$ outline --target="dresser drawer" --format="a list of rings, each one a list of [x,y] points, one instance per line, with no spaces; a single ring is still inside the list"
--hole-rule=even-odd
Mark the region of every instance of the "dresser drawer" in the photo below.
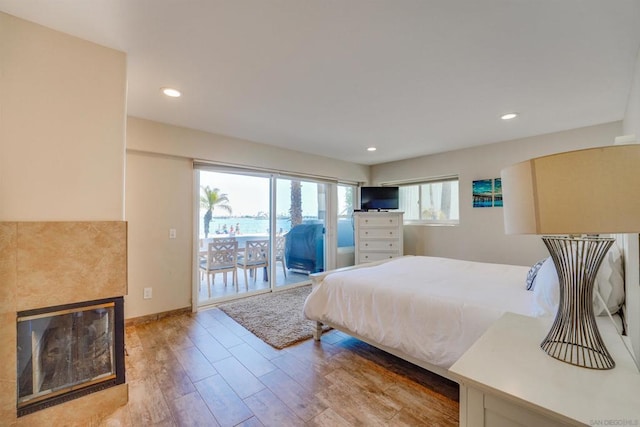
[[[365,228],[360,229],[359,238],[362,239],[395,239],[399,238],[400,230],[396,228],[370,228],[372,229]]]
[[[397,252],[360,252],[358,258],[358,263],[363,263],[383,260],[401,256],[401,254]]]
[[[397,227],[399,224],[399,216],[389,216],[375,217],[371,217],[361,218],[360,222],[360,226],[364,228],[365,227]]]
[[[399,240],[359,240],[359,247],[362,252],[368,251],[397,251],[400,249]]]

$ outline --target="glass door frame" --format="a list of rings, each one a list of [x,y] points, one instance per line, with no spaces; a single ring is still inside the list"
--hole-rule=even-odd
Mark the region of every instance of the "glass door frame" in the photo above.
[[[293,174],[282,173],[272,174],[272,188],[271,197],[275,199],[271,205],[272,212],[271,221],[271,229],[276,230],[277,212],[278,207],[277,202],[277,180],[302,181],[300,182],[324,186],[324,200],[318,199],[318,217],[320,212],[324,212],[322,240],[323,240],[323,272],[335,268],[335,254],[337,251],[337,242],[335,234],[335,223],[336,217],[331,210],[335,204],[335,196],[337,183],[311,177],[307,177]],[[274,281],[271,285],[273,291],[275,292],[309,284],[311,280],[310,276],[308,279],[289,284],[279,285]],[[277,267],[276,262],[271,262],[269,270],[270,277],[276,277]],[[270,246],[271,254],[275,254],[275,239],[272,233],[270,237],[272,241]]]
[[[192,286],[192,308],[193,312],[233,299],[270,292],[275,292],[309,284],[311,279],[287,285],[276,286],[277,265],[274,261],[275,254],[277,222],[276,202],[277,196],[277,179],[299,180],[306,182],[319,183],[325,185],[325,195],[324,242],[323,246],[324,254],[324,271],[334,269],[336,264],[337,244],[337,216],[336,212],[337,200],[337,181],[281,172],[265,171],[258,168],[254,169],[211,164],[196,166],[194,162],[193,173],[193,223]],[[200,173],[207,170],[212,172],[259,176],[269,178],[269,222],[270,226],[269,239],[270,257],[268,269],[269,278],[269,288],[256,290],[217,299],[200,305],[199,298],[200,274],[198,262],[199,255],[200,207]]]

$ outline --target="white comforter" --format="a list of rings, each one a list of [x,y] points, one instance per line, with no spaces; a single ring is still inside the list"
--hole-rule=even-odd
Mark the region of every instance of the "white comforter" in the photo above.
[[[525,281],[529,267],[473,262],[433,257],[410,256],[400,258],[375,266],[331,273],[314,286],[304,305],[304,314],[309,319],[328,323],[346,329],[367,339],[400,351],[419,360],[447,369],[481,336],[486,329],[506,311],[532,316],[535,312],[533,293],[525,289]]]

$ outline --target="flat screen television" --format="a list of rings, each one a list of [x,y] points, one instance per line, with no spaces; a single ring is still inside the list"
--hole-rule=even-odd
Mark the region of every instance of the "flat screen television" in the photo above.
[[[361,206],[361,210],[380,210],[399,209],[399,187],[385,186],[381,186],[379,187],[361,187],[360,194]]]

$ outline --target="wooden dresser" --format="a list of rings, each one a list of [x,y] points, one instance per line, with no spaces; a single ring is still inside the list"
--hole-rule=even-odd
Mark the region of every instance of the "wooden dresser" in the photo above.
[[[354,217],[355,239],[355,263],[358,264],[401,256],[403,255],[403,212],[355,212]]]

